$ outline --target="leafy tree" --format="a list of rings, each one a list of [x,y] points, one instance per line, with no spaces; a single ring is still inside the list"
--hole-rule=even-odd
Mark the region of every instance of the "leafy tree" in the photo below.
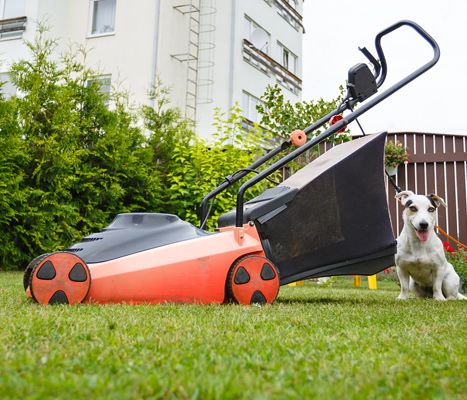
[[[316,101],[304,101],[293,104],[288,100],[286,101],[280,87],[277,84],[274,86],[269,85],[261,98],[264,104],[257,105],[257,110],[262,116],[260,124],[275,135],[288,140],[290,133],[297,129],[303,129],[317,121],[338,107],[343,99],[343,88],[340,87],[341,94],[335,99],[330,101],[326,101],[321,98]],[[339,140],[347,140],[346,135],[338,135]],[[324,130],[319,128],[313,135],[317,135]],[[327,123],[323,129],[328,127]]]
[[[164,186],[170,185],[167,180],[167,176],[173,168],[177,168],[173,161],[174,150],[177,145],[190,145],[195,139],[195,133],[193,124],[187,119],[183,117],[181,109],[178,107],[171,106],[170,93],[170,88],[164,85],[158,76],[156,82],[148,92],[148,96],[152,103],[152,106],[144,105],[141,108],[141,113],[143,120],[144,126],[149,134],[148,139],[148,143],[151,153],[151,161],[155,169],[159,173],[161,180],[161,184]]]
[[[217,129],[209,141],[196,136],[188,122],[182,117],[180,109],[176,107],[167,107],[170,102],[168,95],[170,90],[159,81],[151,93],[155,95],[155,108],[143,107],[145,127],[150,131],[150,144],[158,170],[164,172],[165,197],[164,208],[166,212],[177,215],[181,218],[198,226],[200,225],[200,206],[204,197],[216,187],[223,182],[226,176],[251,164],[256,157],[263,155],[264,150],[261,146],[264,136],[257,132],[245,132],[241,126],[241,111],[236,104],[227,114],[216,108],[213,126]],[[208,229],[214,229],[219,216],[235,207],[237,190],[242,183],[238,182],[217,196],[207,225]],[[250,198],[264,190],[264,185],[258,185],[247,193]]]
[[[280,87],[277,84],[274,86],[269,85],[261,98],[262,104],[257,105],[257,110],[262,116],[260,124],[263,127],[274,136],[283,139],[289,139],[290,133],[297,129],[304,129],[311,125],[337,108],[341,103],[344,97],[343,87],[340,87],[340,94],[335,100],[327,101],[321,98],[316,101],[304,101],[293,104],[288,100],[286,101]],[[291,174],[302,167],[307,163],[320,154],[320,145],[316,145],[300,159],[290,162],[285,169]],[[351,139],[347,132],[336,135],[333,139],[337,144]],[[324,123],[323,127],[316,130],[312,133],[308,134],[309,138],[317,136],[330,126]]]
[[[266,135],[259,129],[248,132],[242,129],[241,111],[237,105],[226,113],[218,109],[214,119],[215,133],[211,141],[203,140],[195,135],[193,126],[184,118],[179,108],[171,106],[169,89],[158,80],[148,93],[153,107],[142,106],[139,113],[130,107],[127,94],[113,87],[110,97],[102,93],[98,73],[86,67],[88,50],[83,46],[73,45],[55,62],[56,41],[48,37],[48,26],[39,22],[37,39],[27,43],[31,58],[14,63],[9,76],[22,95],[7,99],[0,97],[0,269],[23,269],[36,255],[64,249],[84,236],[105,226],[119,213],[140,211],[172,213],[196,225],[200,224],[200,206],[204,196],[221,183],[230,174],[246,167],[263,154]],[[268,89],[262,123],[273,135],[282,135],[307,124],[332,107],[321,101],[316,104],[291,104],[284,101],[277,87]],[[217,196],[208,224],[209,230],[215,227],[217,217],[235,207],[237,189],[250,175]],[[246,192],[247,199],[260,194],[267,185],[261,182]]]
[[[105,226],[119,213],[140,211],[173,213],[195,224],[199,224],[199,210],[202,199],[231,172],[249,165],[256,156],[262,152],[260,135],[242,132],[238,106],[226,117],[218,111],[216,118],[217,133],[213,141],[208,143],[195,136],[193,126],[184,119],[179,109],[170,106],[169,91],[160,81],[149,93],[154,107],[143,106],[140,114],[130,107],[127,94],[114,89],[109,97],[102,93],[98,73],[86,67],[87,49],[73,44],[56,62],[56,41],[48,37],[48,26],[39,22],[37,37],[31,42],[26,42],[31,56],[12,65],[10,77],[21,95],[6,99],[0,96],[0,269],[22,269],[37,255],[64,249],[84,236]],[[234,208],[238,184],[217,197],[209,227],[214,228],[215,217]],[[260,193],[259,185],[248,192],[250,196]],[[143,131],[139,119],[141,115],[148,134]]]
[[[161,203],[160,181],[151,163],[151,154],[146,138],[136,123],[137,116],[128,108],[122,95],[116,92],[111,100],[115,106],[111,111],[107,105],[109,98],[102,94],[96,72],[85,68],[86,49],[72,46],[59,62],[52,61],[57,42],[47,37],[48,27],[40,22],[36,40],[26,43],[31,53],[29,61],[21,60],[12,66],[10,76],[22,96],[0,101],[0,170],[2,174],[0,212],[0,268],[7,269],[24,268],[33,257],[42,253],[63,249],[83,236],[104,226],[119,212],[136,211],[158,211]]]

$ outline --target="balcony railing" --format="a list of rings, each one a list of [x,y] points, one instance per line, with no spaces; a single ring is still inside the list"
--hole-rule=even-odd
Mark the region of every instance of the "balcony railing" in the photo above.
[[[251,43],[245,39],[243,41],[243,56],[244,60],[262,71],[268,75],[271,73],[276,77],[276,81],[297,95],[302,89],[302,80],[266,54],[257,48]]]
[[[0,20],[0,37],[2,37],[6,34],[10,34],[13,32],[17,32],[24,31],[26,28],[26,24],[27,18],[25,15],[24,17],[12,18],[8,19]],[[22,35],[20,33],[18,36]]]
[[[278,13],[294,27],[297,31],[301,28],[304,34],[305,30],[303,24],[303,18],[287,1],[283,0],[271,0],[277,7]]]

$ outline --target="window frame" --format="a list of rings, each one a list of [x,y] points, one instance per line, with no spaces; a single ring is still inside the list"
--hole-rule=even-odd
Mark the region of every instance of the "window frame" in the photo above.
[[[104,75],[95,76],[87,79],[86,82],[86,86],[90,85],[94,82],[99,82],[100,87],[99,89],[99,93],[101,94],[105,94],[107,97],[106,101],[105,99],[105,104],[108,108],[110,104],[110,99],[112,92],[112,75],[110,74],[102,74]]]
[[[117,0],[90,0],[89,11],[89,15],[88,38],[92,38],[115,35],[116,31],[117,7]],[[113,30],[106,32],[101,32],[93,31],[94,20],[95,12],[95,5],[100,1],[113,1],[115,4],[115,10],[113,18]]]
[[[254,123],[260,123],[260,117],[259,119],[260,114],[258,113],[256,109],[256,105],[263,104],[261,105],[265,106],[264,102],[260,100],[260,99],[248,92],[244,90],[242,90],[242,106],[243,116],[248,120]],[[255,115],[256,118],[254,120],[253,117],[250,113],[250,109],[251,111],[253,106]],[[246,105],[244,103],[246,98],[248,104]]]
[[[252,19],[245,14],[244,17],[244,23],[245,25],[245,21],[248,21],[249,25],[249,31],[247,37],[244,38],[254,45],[251,38],[252,34],[255,29],[260,29],[266,33],[268,40],[265,46],[264,45],[261,49],[257,49],[264,53],[269,55],[271,47],[271,34],[263,28]],[[245,35],[246,31],[244,24],[244,35]]]
[[[298,57],[291,51],[288,48],[278,41],[277,46],[279,50],[279,55],[278,60],[279,64],[283,66],[288,71],[295,75],[297,75]],[[293,70],[289,68],[291,59],[293,59]],[[285,57],[287,57],[287,62],[285,62]]]
[[[18,22],[14,23],[11,23],[7,25],[17,25],[17,27],[23,24],[23,29],[15,31],[3,33],[0,33],[0,41],[19,39],[23,38],[24,26],[25,22]],[[10,17],[5,18],[4,16],[6,3],[8,1],[16,1],[14,0],[0,0],[0,20],[10,19],[21,18],[26,16],[26,0],[24,0],[23,10],[22,14]],[[14,26],[10,26],[11,29]]]

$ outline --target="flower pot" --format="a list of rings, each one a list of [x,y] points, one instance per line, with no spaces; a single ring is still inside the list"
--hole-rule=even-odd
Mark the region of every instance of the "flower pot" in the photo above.
[[[394,166],[396,167],[392,166],[385,166],[386,172],[387,172],[389,176],[393,176],[396,175],[398,167],[398,165]]]

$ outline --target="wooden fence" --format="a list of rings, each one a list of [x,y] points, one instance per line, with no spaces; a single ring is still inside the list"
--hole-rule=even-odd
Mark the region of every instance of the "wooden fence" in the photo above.
[[[448,208],[440,207],[438,211],[438,226],[450,235],[462,243],[467,244],[467,136],[426,133],[405,132],[388,134],[388,140],[399,141],[410,150],[410,163],[400,166],[395,177],[396,184],[403,190],[411,190],[416,193],[421,194],[435,193],[444,199]],[[394,231],[396,237],[402,228],[402,213],[403,209],[394,198],[395,191],[389,183],[387,187],[389,208]],[[447,241],[445,237],[441,237],[443,241]]]

